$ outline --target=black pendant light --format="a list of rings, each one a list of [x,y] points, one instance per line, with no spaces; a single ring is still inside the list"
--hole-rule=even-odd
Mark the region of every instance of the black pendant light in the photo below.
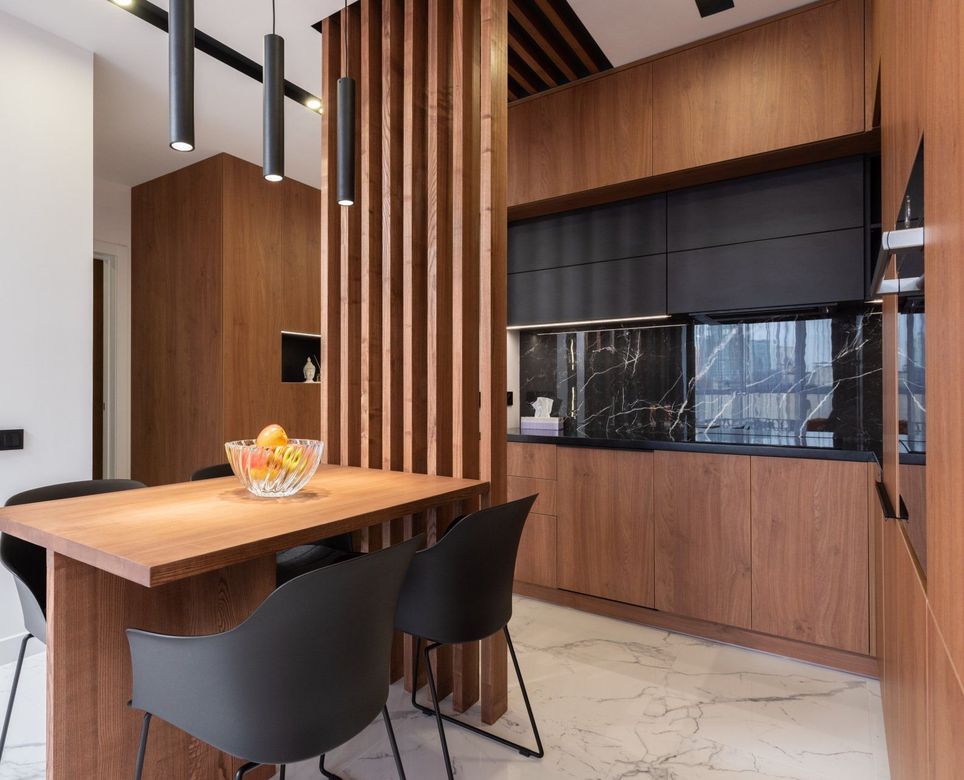
[[[169,83],[170,105],[170,145],[173,150],[184,152],[193,151],[195,147],[194,124],[194,64],[195,40],[194,0],[171,0],[169,11]]]
[[[345,14],[342,20],[344,57],[344,76],[338,80],[337,87],[337,199],[339,206],[354,206],[355,198],[355,83],[348,75],[350,61],[347,30],[348,24],[348,4],[345,0]]]
[[[263,175],[268,182],[281,182],[284,176],[284,39],[276,34],[276,17],[275,0],[272,0],[272,33],[265,35],[264,40],[263,95]]]

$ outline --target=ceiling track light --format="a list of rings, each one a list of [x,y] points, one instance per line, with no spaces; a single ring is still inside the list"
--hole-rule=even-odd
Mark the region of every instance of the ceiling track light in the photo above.
[[[284,39],[276,33],[276,17],[275,0],[272,0],[272,32],[264,36],[263,103],[263,175],[268,182],[281,182],[284,178],[285,149],[284,138]]]
[[[342,20],[344,76],[337,81],[337,203],[342,206],[353,206],[355,201],[355,82],[348,74],[350,63],[350,54],[348,46],[348,2],[345,0],[345,9]]]
[[[194,59],[195,45],[194,0],[171,0],[169,14],[169,84],[170,106],[170,145],[172,149],[182,152],[194,151],[195,146],[194,123],[195,116],[194,93]]]

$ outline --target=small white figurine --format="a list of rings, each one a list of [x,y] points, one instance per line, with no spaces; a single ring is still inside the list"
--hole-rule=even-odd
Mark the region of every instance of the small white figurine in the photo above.
[[[306,383],[310,383],[314,382],[317,370],[314,362],[309,355],[303,368],[303,373]]]

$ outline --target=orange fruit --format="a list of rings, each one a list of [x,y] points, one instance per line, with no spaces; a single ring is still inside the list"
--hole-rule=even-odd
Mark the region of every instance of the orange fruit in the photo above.
[[[288,437],[284,429],[279,424],[272,424],[265,427],[259,434],[256,441],[257,446],[264,447],[281,447],[287,445],[288,441]]]

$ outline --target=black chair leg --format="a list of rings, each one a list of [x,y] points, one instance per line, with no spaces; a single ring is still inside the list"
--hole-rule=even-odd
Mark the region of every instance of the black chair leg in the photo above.
[[[433,643],[426,646],[424,650],[427,667],[426,671],[434,708],[447,776],[449,780],[453,780],[454,776],[449,752],[444,730],[443,719],[440,708],[434,674],[431,667],[430,656],[431,651],[439,647],[440,643]],[[413,698],[414,691],[417,686],[417,674],[413,681]]]
[[[280,769],[279,780],[285,780],[286,776],[286,765],[281,765]]]
[[[438,713],[438,706],[436,702],[434,711],[416,701],[414,693],[412,699],[414,706],[427,715],[435,715],[445,721],[471,731],[476,734],[518,751],[522,756],[540,759],[545,755],[543,746],[531,706],[519,664],[507,625],[503,630],[523,697],[537,746],[535,752],[530,748],[513,742],[449,715]],[[434,649],[440,644],[434,644],[425,650]],[[431,676],[431,665],[428,670]]]
[[[320,758],[319,767],[321,774],[328,780],[342,780],[342,778],[335,774],[328,771],[325,766],[325,759],[326,757],[323,753]]]
[[[383,718],[391,746],[398,775],[400,780],[406,780],[406,777],[401,759],[399,750],[389,713],[387,703],[383,709]]]
[[[260,764],[254,762],[250,762],[245,764],[237,770],[235,776],[235,780],[242,780],[245,774],[256,768],[260,766]]]
[[[2,729],[2,734],[0,734],[0,760],[2,760],[4,750],[16,694],[18,690],[19,683],[26,650],[29,640],[34,637],[28,633],[23,639],[21,643],[10,694]]]
[[[144,713],[143,722],[139,747],[136,760],[135,771],[135,780],[141,780],[144,764],[148,739],[152,716],[150,713]]]

